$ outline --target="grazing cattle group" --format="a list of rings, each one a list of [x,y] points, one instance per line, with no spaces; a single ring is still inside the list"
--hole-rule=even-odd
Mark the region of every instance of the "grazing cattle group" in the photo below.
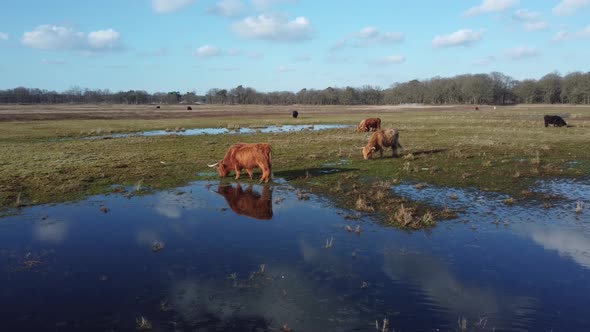
[[[379,118],[368,118],[366,119],[361,121],[358,126],[357,129],[358,132],[363,132],[376,131],[380,129],[381,127],[381,119]]]
[[[392,156],[395,157],[398,155],[398,149],[403,149],[399,141],[399,132],[395,129],[388,129],[384,130],[380,129],[373,133],[369,141],[362,151],[364,160],[372,159],[373,153],[378,152],[380,153],[380,157],[383,157],[383,152],[386,148],[391,147],[392,151]]]
[[[555,115],[545,115],[544,118],[544,123],[545,127],[548,127],[549,125],[553,125],[553,127],[558,126],[556,127],[568,126],[566,122],[564,121],[562,117]]]
[[[269,182],[272,170],[272,146],[267,143],[238,143],[231,146],[226,153],[223,159],[216,163],[208,166],[217,168],[220,177],[227,177],[231,171],[235,171],[235,180],[239,179],[241,171],[245,168],[251,180],[253,177],[253,169],[260,168],[262,173],[260,182]],[[368,142],[362,149],[362,155],[365,160],[370,160],[377,151],[382,158],[385,148],[392,148],[392,157],[397,157],[399,152],[403,148],[399,141],[399,131],[393,128],[381,129],[381,118],[368,118],[360,122],[356,129],[357,132],[367,132],[374,131]],[[223,195],[232,209],[238,213],[252,216],[259,219],[269,219],[272,215],[272,206],[268,209],[262,209],[272,200],[264,198],[269,195],[264,187],[263,196],[253,194],[251,187],[244,191],[239,185],[235,189],[227,186],[219,189],[219,193]],[[555,115],[544,115],[544,127],[551,125],[559,127],[569,126],[561,116]],[[240,208],[241,205],[255,207],[256,212],[250,212],[245,208]],[[297,118],[299,111],[293,110],[291,114],[293,118]]]
[[[217,166],[218,172],[220,177],[226,177],[233,170],[236,172],[235,179],[239,179],[241,170],[246,168],[246,171],[249,175],[250,179],[253,179],[253,168],[260,168],[262,172],[261,182],[268,182],[271,174],[272,166],[272,149],[270,144],[266,143],[256,143],[252,144],[246,143],[238,143],[231,146],[222,160],[214,164],[207,166],[212,167]]]
[[[249,185],[244,191],[239,183],[236,187],[229,185],[219,185],[217,192],[223,196],[232,210],[239,215],[243,215],[262,220],[267,220],[271,219],[273,215],[272,204],[272,193],[270,190],[269,186],[262,186],[262,194],[261,194],[253,190],[253,186]]]
[[[227,177],[231,171],[235,171],[235,180],[239,179],[243,169],[245,169],[251,179],[253,179],[253,169],[260,168],[262,172],[260,182],[264,182],[268,183],[272,170],[272,148],[270,144],[266,143],[235,143],[227,151],[223,159],[216,163],[207,166],[212,167],[216,167],[220,177]],[[395,129],[381,129],[381,118],[368,118],[360,122],[357,131],[365,132],[374,131],[369,141],[362,151],[364,160],[371,159],[375,152],[379,152],[381,157],[383,157],[383,151],[387,148],[392,148],[392,156],[398,156],[398,149],[403,149],[399,141],[399,132]],[[295,119],[299,113],[296,111],[292,111],[292,115]]]

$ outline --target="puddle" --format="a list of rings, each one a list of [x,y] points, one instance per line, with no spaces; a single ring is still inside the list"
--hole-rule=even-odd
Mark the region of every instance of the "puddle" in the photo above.
[[[355,127],[350,125],[330,124],[312,124],[310,125],[289,125],[271,126],[252,128],[247,127],[243,128],[203,128],[185,129],[159,130],[131,133],[114,134],[106,136],[91,136],[86,139],[125,138],[123,137],[141,136],[161,136],[170,135],[185,136],[208,135],[235,134],[271,133],[279,133],[303,131],[317,131],[333,129],[350,128]]]
[[[419,190],[409,184],[397,185],[393,190],[410,198],[463,209],[459,220],[443,222],[431,230],[409,232],[383,227],[366,218],[350,221],[346,217],[350,212],[334,208],[329,201],[306,192],[307,200],[298,199],[298,191],[279,179],[272,186],[225,184],[214,181],[200,181],[178,189],[138,196],[119,194],[92,197],[80,202],[26,208],[17,215],[0,219],[0,276],[3,286],[0,295],[2,330],[117,331],[136,330],[136,319],[143,317],[152,324],[152,331],[235,330],[279,331],[285,323],[295,331],[375,331],[375,322],[388,318],[390,331],[455,331],[464,318],[468,331],[582,331],[590,329],[586,303],[590,293],[590,213],[586,209],[579,215],[569,208],[544,209],[540,204],[505,206],[502,202],[505,196],[474,191],[429,187]],[[539,184],[539,188],[568,192],[564,204],[589,196],[589,182],[554,182]],[[346,225],[353,229],[360,225],[360,234],[347,231]],[[457,199],[448,199],[453,192]]]

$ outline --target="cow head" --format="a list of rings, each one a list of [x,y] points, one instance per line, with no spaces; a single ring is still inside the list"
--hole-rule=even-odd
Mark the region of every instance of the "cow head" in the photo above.
[[[363,155],[363,158],[366,160],[371,159],[372,157],[373,152],[377,149],[374,147],[365,146],[362,151]]]
[[[212,168],[217,166],[218,173],[220,177],[224,177],[228,176],[228,175],[231,170],[231,168],[227,165],[221,161],[214,164],[209,165],[207,166]]]

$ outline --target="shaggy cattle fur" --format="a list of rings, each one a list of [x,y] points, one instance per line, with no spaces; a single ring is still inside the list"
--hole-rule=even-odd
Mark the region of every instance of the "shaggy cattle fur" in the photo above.
[[[362,149],[364,159],[367,160],[372,158],[373,153],[378,151],[380,153],[380,157],[383,157],[383,152],[385,148],[390,147],[392,148],[392,156],[396,157],[398,153],[398,149],[403,149],[399,142],[399,132],[395,129],[388,129],[384,130],[377,130],[371,137],[369,141],[366,146]]]
[[[239,179],[241,170],[245,168],[251,179],[253,179],[253,168],[260,168],[262,172],[261,182],[268,182],[269,180],[272,168],[272,149],[270,144],[264,143],[256,143],[252,144],[248,143],[238,143],[231,146],[222,160],[215,164],[208,166],[213,167],[217,166],[219,175],[221,177],[226,177],[233,169],[236,173],[235,180]]]
[[[265,220],[271,219],[273,215],[272,204],[272,193],[270,190],[269,185],[264,185],[262,188],[262,194],[254,191],[252,185],[250,185],[244,190],[239,183],[237,186],[225,185],[226,186],[219,185],[217,192],[223,196],[232,210],[238,214],[248,216],[256,219]]]
[[[381,119],[379,118],[367,118],[359,123],[357,130],[359,132],[368,132],[373,130],[376,131],[380,129],[381,127]]]
[[[550,124],[558,127],[567,126],[567,124],[563,119],[562,117],[555,115],[545,115],[544,118],[544,123],[545,127],[548,127]]]

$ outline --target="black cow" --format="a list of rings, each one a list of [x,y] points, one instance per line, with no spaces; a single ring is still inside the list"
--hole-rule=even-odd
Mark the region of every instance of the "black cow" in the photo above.
[[[567,126],[567,124],[563,119],[562,117],[555,115],[545,115],[544,117],[544,121],[545,127],[548,127],[550,125],[556,126],[558,127]]]
[[[188,105],[187,110],[192,110],[192,108],[193,107],[189,106]]]
[[[156,106],[157,109],[160,109],[160,106]]]
[[[293,118],[297,118],[298,116],[298,111],[294,110],[293,112],[292,110],[292,116]]]

